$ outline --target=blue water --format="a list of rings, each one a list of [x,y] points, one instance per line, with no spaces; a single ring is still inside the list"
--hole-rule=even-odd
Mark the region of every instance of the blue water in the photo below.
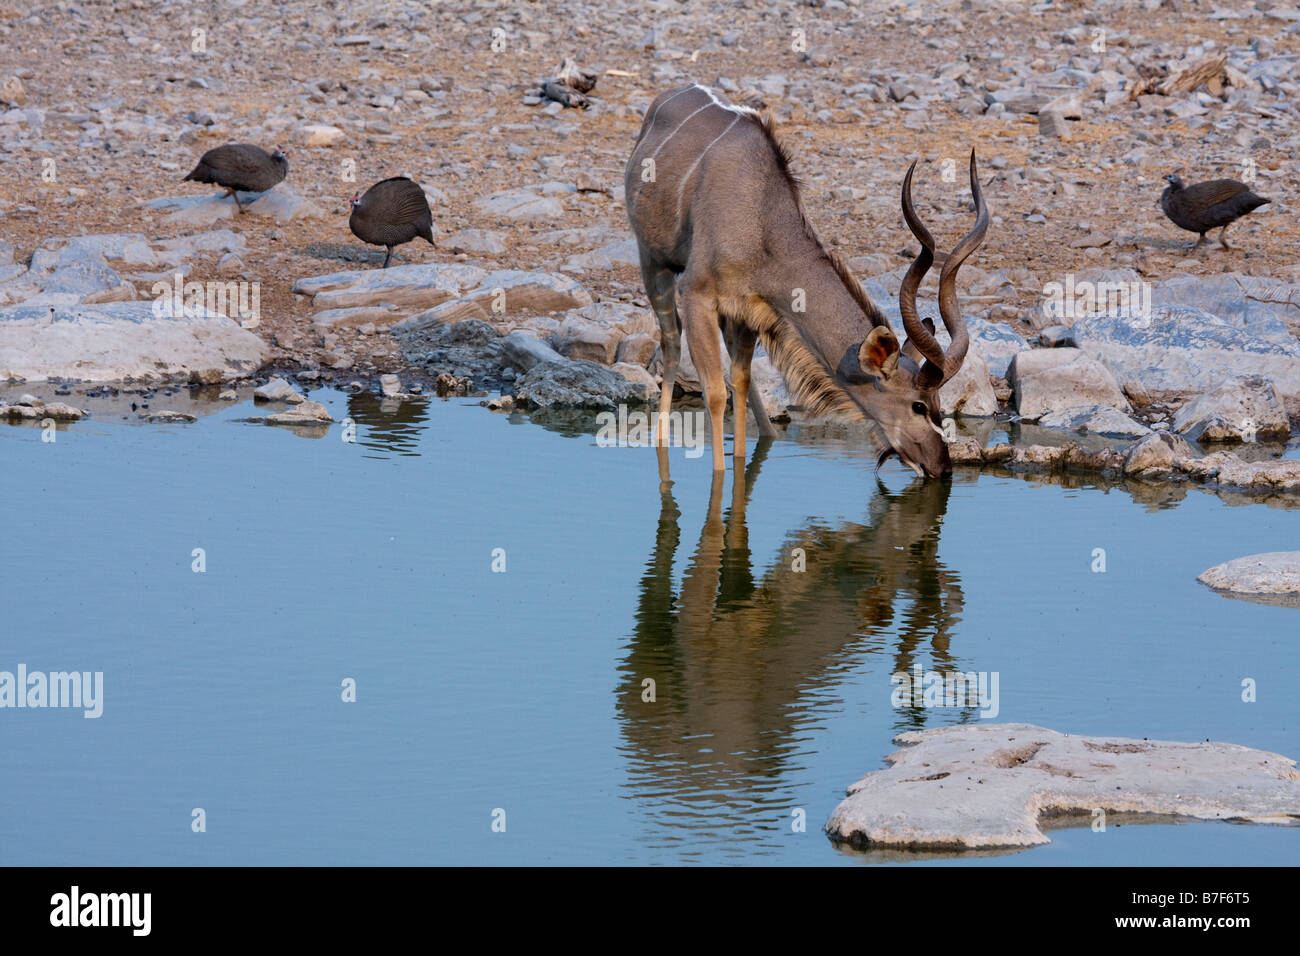
[[[850,863],[955,861],[936,857],[877,857],[830,843],[820,828],[847,785],[880,766],[898,731],[981,719],[970,709],[895,710],[888,675],[912,665],[1000,673],[1000,722],[1028,722],[1076,734],[1229,741],[1295,756],[1300,752],[1300,611],[1223,598],[1195,582],[1202,569],[1242,554],[1297,548],[1300,512],[1189,490],[1173,495],[965,473],[950,485],[918,482],[893,463],[877,486],[866,450],[835,441],[776,441],[751,468],[748,500],[734,498],[731,472],[715,494],[708,460],[670,452],[673,485],[662,491],[653,449],[599,447],[577,428],[488,413],[469,399],[383,411],[373,399],[323,390],[310,396],[358,423],[355,444],[335,424],[319,438],[238,420],[262,413],[243,403],[186,425],[130,425],[98,418],[74,424],[47,444],[38,429],[0,426],[5,502],[0,669],[103,671],[104,716],[85,720],[78,710],[0,710],[0,864]],[[1300,859],[1300,828],[1191,823],[1051,830],[1052,844],[1022,853],[958,858],[959,864],[1284,864]],[[1242,679],[1257,681],[1257,702],[1241,702]],[[356,703],[341,700],[344,679],[356,680]],[[204,810],[207,832],[192,832],[193,810]],[[193,549],[204,548],[206,571],[192,571]],[[803,548],[807,569],[792,571],[793,548]],[[795,809],[805,810],[806,832],[791,831]],[[655,681],[655,702],[642,701],[644,679]],[[1096,548],[1105,549],[1106,572],[1093,572]],[[492,571],[496,548],[504,549],[505,573]]]

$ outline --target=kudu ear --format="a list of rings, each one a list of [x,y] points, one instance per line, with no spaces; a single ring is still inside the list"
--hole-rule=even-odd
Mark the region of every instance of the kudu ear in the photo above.
[[[887,324],[874,327],[858,348],[858,363],[865,373],[885,379],[890,378],[896,370],[901,352],[899,342],[892,329]]]

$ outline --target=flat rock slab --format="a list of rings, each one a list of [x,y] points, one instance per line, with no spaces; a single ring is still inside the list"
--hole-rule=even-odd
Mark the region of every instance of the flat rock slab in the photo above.
[[[203,309],[186,309],[179,315],[156,309],[150,300],[57,308],[23,305],[0,308],[0,379],[17,378],[33,382],[61,379],[94,382],[136,380],[145,381],[188,376],[195,372],[219,370],[227,377],[245,376],[260,367],[269,357],[269,347],[259,337],[226,316]]]
[[[1263,553],[1237,558],[1211,568],[1199,575],[1197,579],[1213,589],[1234,595],[1282,598],[1288,599],[1279,603],[1300,607],[1300,551]]]
[[[1247,461],[1229,451],[1211,453],[1203,457],[1179,463],[1179,469],[1195,480],[1221,487],[1257,491],[1300,493],[1300,461],[1288,459],[1277,460]]]
[[[440,243],[441,248],[454,252],[474,252],[500,255],[508,250],[506,233],[480,229],[464,229],[443,237]]]
[[[573,309],[594,304],[590,294],[573,278],[557,273],[546,273],[515,270],[499,270],[485,274],[477,286],[462,293],[460,297],[404,319],[392,326],[395,332],[410,332],[439,324],[454,323],[468,318],[485,319],[492,315],[507,316],[531,315]]]
[[[377,306],[385,303],[409,311],[429,308],[460,295],[463,290],[477,286],[487,276],[487,271],[478,267],[464,264],[419,264],[390,267],[385,269],[349,270],[296,280],[292,288],[293,293],[313,296],[312,306],[317,310],[331,310]]]
[[[510,188],[474,200],[476,206],[483,214],[501,218],[522,220],[553,219],[562,217],[566,211],[563,203],[552,195],[541,195],[543,187]]]
[[[1193,308],[1214,315],[1269,338],[1285,343],[1286,339],[1279,334],[1277,322],[1281,322],[1296,333],[1300,333],[1300,285],[1272,278],[1233,273],[1214,276],[1177,276],[1158,283],[1152,291],[1152,305]]]
[[[164,213],[164,222],[171,226],[194,227],[209,227],[221,221],[234,218],[239,214],[233,199],[222,191],[208,195],[163,197],[145,201],[142,206]],[[239,198],[247,213],[268,216],[279,222],[323,218],[325,213],[317,204],[304,198],[290,184],[282,183],[270,190],[260,193],[239,192]]]
[[[860,845],[922,850],[966,850],[1027,847],[1051,842],[1040,827],[1040,817],[1049,812],[1071,811],[1090,816],[1093,810],[1280,824],[1300,824],[1300,776],[1294,759],[1234,744],[1214,742],[1194,743],[1070,735],[1027,724],[963,725],[903,733],[894,739],[905,748],[888,755],[889,768],[869,774],[848,788],[848,796],[834,809],[824,829],[831,837]]]

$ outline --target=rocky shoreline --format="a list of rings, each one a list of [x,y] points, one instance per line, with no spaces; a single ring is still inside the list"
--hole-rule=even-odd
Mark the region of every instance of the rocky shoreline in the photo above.
[[[477,396],[494,409],[608,409],[655,400],[661,371],[656,320],[643,302],[599,301],[580,283],[565,274],[492,269],[466,261],[343,271],[296,279],[294,293],[308,300],[326,347],[387,337],[399,352],[403,387],[381,384],[387,373],[363,372],[347,360],[296,368],[272,362],[255,316],[238,322],[196,297],[205,292],[148,269],[182,267],[193,257],[239,247],[241,239],[227,230],[211,230],[180,241],[150,242],[140,234],[91,235],[49,242],[0,286],[0,296],[23,301],[0,308],[0,375],[12,388],[52,385],[55,396],[95,396],[125,389],[149,398],[184,388],[217,388],[233,398],[239,385],[260,385],[281,374],[305,388],[330,384],[391,394]],[[1033,339],[985,314],[967,315],[972,343],[965,366],[940,394],[942,412],[968,432],[992,433],[979,422],[1060,437],[1060,442],[1011,441],[992,444],[953,433],[953,462],[1023,472],[1075,471],[1150,481],[1174,479],[1254,493],[1300,492],[1300,462],[1280,459],[1300,417],[1300,285],[1229,275],[1156,284],[1147,309],[1085,314],[1072,325]],[[769,417],[777,423],[811,423],[791,400],[779,373],[759,350],[753,372]],[[863,286],[898,329],[898,269],[863,280]],[[695,401],[702,389],[686,348],[678,375],[679,401]],[[972,301],[1006,280],[1004,275],[971,268],[964,294]],[[19,395],[0,410],[8,420],[36,417],[37,398]],[[154,299],[114,299],[116,291],[155,281]],[[1111,273],[1095,281],[1128,281]]]

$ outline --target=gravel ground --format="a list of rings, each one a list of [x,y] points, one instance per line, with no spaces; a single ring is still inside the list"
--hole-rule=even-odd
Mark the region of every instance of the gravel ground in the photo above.
[[[180,181],[204,151],[223,142],[282,143],[290,155],[289,182],[325,216],[283,223],[250,214],[231,224],[249,243],[240,274],[262,282],[262,326],[280,367],[327,367],[346,356],[358,371],[407,371],[389,335],[348,333],[326,341],[311,323],[307,300],[289,292],[294,278],[352,267],[367,253],[347,229],[348,196],[389,175],[410,174],[433,195],[435,240],[471,228],[501,233],[503,252],[489,253],[416,243],[399,249],[398,262],[468,259],[488,267],[556,271],[572,257],[629,237],[621,196],[622,170],[648,101],[668,86],[697,80],[738,101],[765,104],[794,150],[809,214],[824,240],[866,277],[904,264],[913,243],[899,213],[898,188],[911,158],[925,160],[915,191],[942,247],[970,226],[963,157],[977,149],[994,226],[973,264],[1006,273],[991,318],[1012,323],[1038,301],[1044,284],[1092,267],[1131,267],[1154,281],[1175,274],[1249,273],[1299,279],[1300,226],[1290,214],[1299,131],[1294,103],[1300,92],[1300,12],[1264,0],[1020,3],[987,0],[923,4],[827,1],[776,8],[764,2],[317,3],[189,5],[136,1],[0,6],[0,78],[13,77],[0,95],[22,108],[0,109],[0,233],[21,263],[48,237],[140,231],[153,240],[185,233],[140,204],[158,196],[206,195],[214,188]],[[1178,165],[1187,180],[1254,176],[1254,189],[1274,201],[1229,230],[1235,248],[1187,251],[1195,236],[1173,227],[1156,207],[1164,175]],[[494,191],[549,183],[577,184],[583,191],[559,193],[559,213],[521,219],[485,212],[474,202]],[[532,95],[566,55],[600,76],[588,111],[538,103]],[[1175,95],[1129,98],[1134,82],[1159,79],[1216,54],[1227,54],[1227,80]],[[639,272],[632,264],[589,262],[570,269],[597,299],[643,300]],[[336,126],[342,136],[334,146],[309,146],[308,125]],[[217,278],[214,254],[197,262],[191,279]],[[1040,118],[1051,101],[1068,119]]]

